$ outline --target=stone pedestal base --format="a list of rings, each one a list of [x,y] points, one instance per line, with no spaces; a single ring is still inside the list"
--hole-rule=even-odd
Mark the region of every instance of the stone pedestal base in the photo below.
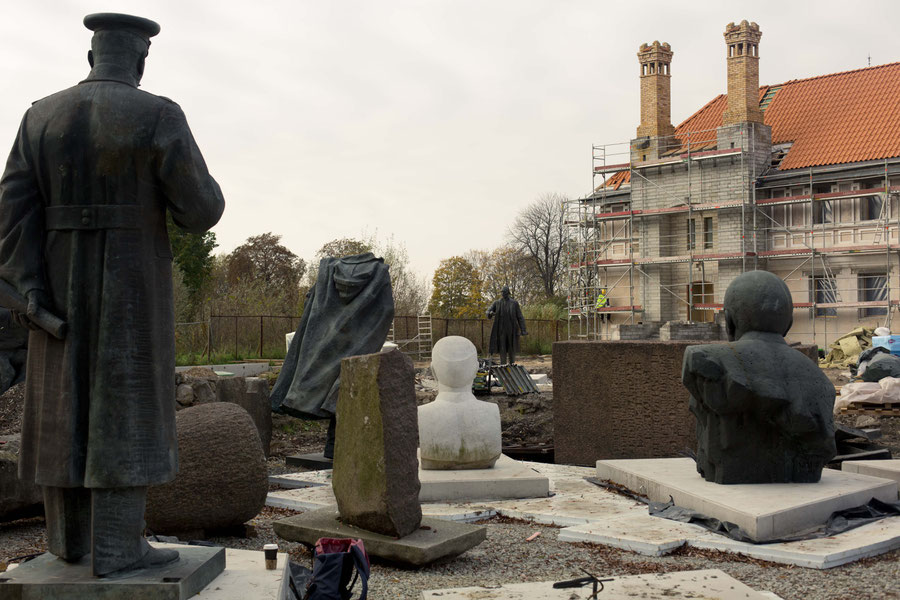
[[[676,505],[694,510],[707,516],[739,525],[754,541],[759,542],[783,538],[823,524],[833,512],[865,504],[873,497],[886,502],[896,502],[898,482],[868,476],[826,469],[818,483],[768,484],[746,484],[724,485],[705,481],[696,470],[695,463],[690,458],[669,458],[664,459],[607,460],[597,462],[597,477],[602,480],[609,480],[645,496],[656,502],[667,502],[671,496]]]
[[[273,524],[275,533],[284,539],[314,545],[319,538],[355,538],[363,540],[367,553],[390,561],[413,566],[423,566],[442,558],[456,556],[486,540],[486,527],[478,526],[425,517],[416,531],[400,539],[375,533],[342,523],[336,510],[330,509],[319,509],[278,521]]]
[[[549,479],[527,466],[502,454],[493,468],[487,469],[455,470],[431,470],[419,469],[420,491],[419,498],[420,502],[451,502],[532,498],[549,497]]]
[[[225,548],[217,548],[177,545],[180,557],[177,562],[158,568],[142,570],[125,576],[114,578],[96,578],[91,573],[89,556],[76,563],[68,563],[48,553],[0,575],[0,597],[4,600],[77,600],[87,598],[102,598],[106,600],[182,600],[195,595],[225,570]]]

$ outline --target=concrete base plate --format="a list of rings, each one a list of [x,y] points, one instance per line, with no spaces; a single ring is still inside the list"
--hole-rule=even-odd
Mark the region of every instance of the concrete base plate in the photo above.
[[[549,495],[549,479],[523,463],[501,455],[492,469],[452,470],[423,470],[420,465],[419,476],[421,487],[419,498],[421,502],[449,502],[497,499],[512,499],[546,497]]]
[[[894,459],[890,460],[842,461],[842,471],[846,472],[855,473],[893,480],[900,483],[900,459]]]
[[[287,540],[313,545],[321,537],[362,539],[368,554],[405,565],[424,566],[444,557],[454,557],[486,540],[486,527],[430,518],[423,518],[420,528],[411,534],[399,539],[375,533],[342,523],[336,510],[323,509],[305,513],[275,522],[273,527],[276,534]]]
[[[313,470],[333,469],[333,459],[325,458],[323,452],[318,453],[314,453],[289,456],[284,459],[287,466],[296,467],[301,467]]]
[[[612,581],[604,582],[604,590],[598,594],[598,598],[613,600],[631,600],[635,598],[684,598],[718,600],[769,600],[779,598],[773,594],[757,592],[719,569],[616,577]],[[592,588],[588,586],[580,588],[552,589],[553,582],[506,584],[498,588],[472,587],[452,589],[422,591],[421,600],[568,600],[574,597],[585,598],[590,594]]]
[[[89,556],[76,563],[68,563],[48,553],[5,573],[0,574],[0,596],[5,600],[74,600],[88,598],[102,598],[106,600],[182,600],[195,595],[224,571],[226,559],[226,548],[217,548],[177,545],[180,557],[177,562],[159,568],[149,569],[118,578],[96,578],[91,573]]]
[[[229,549],[226,552],[227,567],[218,577],[190,600],[281,600],[292,597],[284,594],[288,588],[288,564],[289,556],[285,553],[278,553],[275,570],[266,570],[263,551]]]
[[[469,522],[497,515],[563,527],[558,534],[561,541],[603,544],[653,556],[666,554],[683,545],[744,554],[751,557],[779,563],[821,569],[833,567],[900,548],[900,518],[890,518],[831,537],[790,543],[759,545],[738,542],[710,532],[701,527],[650,516],[645,505],[587,482],[584,478],[596,476],[596,468],[525,462],[527,466],[549,479],[552,496],[543,498],[467,502],[425,503],[421,507],[425,516],[439,519]],[[326,508],[337,510],[330,483],[331,471],[317,471],[284,476],[304,478],[319,486],[270,492],[266,505],[299,510]]]
[[[648,497],[653,501],[666,502],[671,497],[676,505],[694,510],[713,518],[737,524],[755,541],[765,541],[787,537],[824,524],[832,512],[866,504],[872,497],[889,502],[897,500],[897,482],[858,474],[824,469],[820,482],[813,484],[754,484],[722,485],[705,481],[697,472],[693,461],[688,458],[666,458],[662,459],[608,460],[597,462],[597,478],[609,480]]]

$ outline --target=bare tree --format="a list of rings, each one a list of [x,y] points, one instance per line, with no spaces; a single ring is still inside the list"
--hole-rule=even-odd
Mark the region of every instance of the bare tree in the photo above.
[[[543,287],[532,260],[517,247],[510,245],[504,245],[491,250],[471,250],[462,256],[473,265],[481,278],[485,298],[492,299],[500,298],[502,287],[508,286],[513,297],[524,306],[536,300],[543,300]]]
[[[541,280],[543,291],[548,299],[555,295],[564,270],[563,262],[565,241],[564,204],[567,199],[561,195],[553,193],[542,195],[519,214],[508,233],[511,244],[522,252],[532,264]]]

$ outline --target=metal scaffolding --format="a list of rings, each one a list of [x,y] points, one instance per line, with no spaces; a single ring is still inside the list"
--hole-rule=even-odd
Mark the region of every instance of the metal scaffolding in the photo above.
[[[812,331],[795,334],[826,344],[848,329],[843,321],[829,326],[829,321],[850,309],[858,310],[855,321],[874,318],[890,327],[897,283],[891,257],[900,258],[897,236],[900,225],[900,208],[897,201],[900,179],[900,159],[809,169],[805,172],[776,170],[790,145],[772,145],[771,157],[761,169],[752,138],[736,137],[730,148],[717,149],[715,130],[676,134],[677,138],[642,140],[643,146],[629,143],[592,146],[592,193],[566,204],[569,339],[611,339],[620,325],[658,318],[648,304],[649,296],[664,297],[678,307],[681,319],[693,322],[711,321],[721,308],[724,292],[734,273],[762,268],[781,274],[794,293],[795,323],[802,315],[795,310],[808,309]],[[843,267],[865,265],[855,281],[835,275],[834,262]],[[680,278],[663,280],[654,273],[654,265],[682,264],[687,267],[669,270]],[[620,301],[598,308],[596,299],[604,289],[606,298],[615,297]],[[656,148],[649,161],[641,148]],[[879,254],[885,257],[876,269],[872,261]]]

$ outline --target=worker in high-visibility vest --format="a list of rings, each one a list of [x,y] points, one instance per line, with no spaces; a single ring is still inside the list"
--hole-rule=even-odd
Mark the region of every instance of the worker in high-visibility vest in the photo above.
[[[607,288],[601,288],[596,301],[595,307],[598,312],[601,311],[609,306],[609,301],[607,295]],[[601,320],[607,319],[609,315],[600,313]]]

